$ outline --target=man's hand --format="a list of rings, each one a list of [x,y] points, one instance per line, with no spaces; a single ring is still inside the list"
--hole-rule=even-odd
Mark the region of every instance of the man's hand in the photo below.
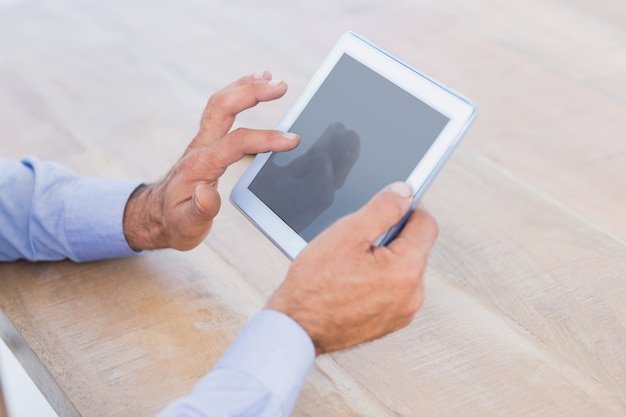
[[[427,212],[420,208],[415,210],[398,236],[387,247],[373,247],[374,241],[400,220],[411,204],[411,190],[405,183],[394,183],[373,197],[371,201],[357,212],[341,219],[311,242],[292,264],[285,280],[268,302],[267,307],[287,314],[302,326],[312,339],[318,354],[344,349],[385,335],[408,325],[423,303],[423,274],[429,253],[438,234],[436,222]]]
[[[211,96],[203,114],[199,131],[179,160],[165,177],[159,182],[140,187],[133,193],[126,207],[124,218],[124,233],[131,248],[138,250],[172,247],[181,250],[189,250],[201,243],[210,231],[213,219],[219,211],[221,200],[217,190],[218,180],[228,166],[249,154],[271,151],[286,151],[294,148],[300,143],[296,135],[273,131],[254,130],[239,128],[229,133],[237,114],[262,102],[269,101],[282,97],[288,88],[283,81],[272,81],[270,72],[263,71],[253,75],[247,76],[229,85]]]

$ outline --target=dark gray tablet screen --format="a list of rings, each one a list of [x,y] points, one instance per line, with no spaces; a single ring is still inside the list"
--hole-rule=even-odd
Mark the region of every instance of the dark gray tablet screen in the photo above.
[[[290,129],[301,136],[301,144],[293,151],[273,154],[248,187],[251,191],[306,241],[308,242],[339,218],[360,208],[377,192],[391,182],[405,180],[448,122],[448,118],[346,54],[345,53]]]

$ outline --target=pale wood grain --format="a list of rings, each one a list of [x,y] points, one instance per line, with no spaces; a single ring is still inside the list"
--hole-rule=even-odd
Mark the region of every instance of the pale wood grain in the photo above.
[[[624,79],[625,6],[619,1],[419,1],[274,1],[133,1],[88,2],[64,0],[55,2],[16,2],[0,9],[0,153],[13,159],[31,153],[67,164],[81,174],[156,180],[172,164],[195,132],[202,109],[210,93],[239,76],[265,67],[290,83],[286,98],[243,113],[236,126],[273,127],[341,33],[354,29],[473,99],[479,106],[479,119],[424,199],[442,230],[428,269],[426,305],[409,327],[380,341],[319,359],[294,412],[298,416],[422,416],[623,416],[626,412],[626,224],[623,219],[626,169],[626,86]],[[158,252],[132,259],[77,265],[70,263],[0,265],[1,332],[36,383],[61,415],[105,416],[148,415],[191,388],[282,280],[290,262],[225,199],[249,162],[248,158],[229,168],[219,186],[225,202],[205,245],[190,253]]]

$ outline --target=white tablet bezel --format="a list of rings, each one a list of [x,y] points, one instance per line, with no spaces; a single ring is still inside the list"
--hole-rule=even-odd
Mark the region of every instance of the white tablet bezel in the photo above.
[[[471,102],[448,88],[429,78],[353,32],[348,32],[342,36],[278,125],[277,130],[288,131],[342,56],[346,54],[357,60],[447,117],[449,121],[420,161],[416,161],[416,166],[406,180],[414,192],[414,207],[475,116],[476,108]],[[269,238],[291,259],[295,258],[300,251],[307,245],[306,241],[301,237],[247,188],[273,153],[269,152],[257,155],[231,192],[230,200]],[[392,231],[380,241],[384,243],[396,232]]]

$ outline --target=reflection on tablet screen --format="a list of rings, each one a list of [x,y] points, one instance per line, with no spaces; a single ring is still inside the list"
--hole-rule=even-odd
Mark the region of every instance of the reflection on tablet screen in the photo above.
[[[360,208],[378,191],[393,181],[405,180],[448,122],[448,118],[349,56],[345,53],[289,130],[301,136],[301,144],[294,151],[272,154],[248,188],[307,242],[311,240],[339,218]]]
[[[311,224],[325,210],[333,203],[335,194],[343,185],[359,155],[360,140],[355,131],[345,129],[342,123],[336,122],[328,126],[322,134],[305,153],[292,160],[285,165],[278,165],[275,159],[270,158],[263,169],[263,173],[251,184],[250,189],[295,231],[299,233]]]

